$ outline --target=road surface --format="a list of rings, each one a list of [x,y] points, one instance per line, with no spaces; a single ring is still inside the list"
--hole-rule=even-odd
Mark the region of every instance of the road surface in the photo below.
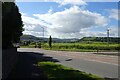
[[[56,62],[59,64],[63,64],[62,65],[76,69],[82,71],[89,73],[94,74],[101,77],[116,78],[118,78],[118,56],[102,55],[93,54],[92,52],[76,52],[60,51],[56,51],[46,50],[35,48],[18,48],[18,51],[21,52],[30,52],[39,53],[37,54],[41,53],[45,55],[43,56],[48,56],[53,57],[53,58],[58,60],[60,62]],[[37,55],[36,57],[38,57]]]

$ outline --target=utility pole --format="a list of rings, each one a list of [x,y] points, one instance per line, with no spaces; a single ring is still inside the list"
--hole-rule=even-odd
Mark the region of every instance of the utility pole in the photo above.
[[[44,26],[43,28],[43,43],[44,41]]]
[[[44,27],[42,27],[43,31],[43,45],[44,43]]]
[[[110,29],[108,27],[107,32],[107,41],[109,47],[109,36],[110,32],[109,34]]]

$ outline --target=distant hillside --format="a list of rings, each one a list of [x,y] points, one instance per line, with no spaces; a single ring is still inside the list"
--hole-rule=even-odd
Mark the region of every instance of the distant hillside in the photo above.
[[[77,41],[94,41],[103,42],[107,42],[108,37],[107,39],[107,37],[84,37],[79,40]],[[119,41],[120,39],[120,37],[109,37],[109,43],[110,42],[115,42],[115,43]]]
[[[41,41],[42,43],[43,39],[45,43],[46,42],[48,41],[48,38],[38,37],[32,36],[34,35],[24,35],[20,37],[20,40],[23,41],[35,41],[33,42]],[[52,41],[55,42],[74,42],[80,40],[78,39],[74,39],[76,38],[70,39],[62,39],[56,38],[52,38]]]
[[[30,41],[28,40],[32,41],[36,41],[41,39],[40,38],[30,35],[22,35],[20,38],[20,40],[25,41]]]
[[[71,39],[66,39],[52,38],[53,43],[54,42],[61,42],[59,43],[64,42],[75,42],[88,41],[92,41],[103,42],[107,42],[107,37],[84,37],[80,39],[73,38]],[[48,38],[38,37],[36,37],[32,35],[24,35],[20,37],[20,40],[23,41],[31,41],[35,42],[39,41],[43,42],[41,41],[48,42]],[[118,43],[116,42],[120,41],[120,37],[109,37],[109,42],[111,42]]]

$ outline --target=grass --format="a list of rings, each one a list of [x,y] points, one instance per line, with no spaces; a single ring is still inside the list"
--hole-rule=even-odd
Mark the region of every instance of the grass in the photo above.
[[[49,50],[55,50],[66,51],[70,51],[85,52],[97,52],[95,51],[99,50],[99,52],[106,51],[112,51],[110,52],[118,51],[119,48],[120,50],[120,48],[119,44],[115,43],[110,43],[108,47],[108,44],[104,42],[93,42],[91,43],[81,42],[79,43],[52,43],[52,48],[49,48],[49,47],[48,43],[44,43],[44,46],[42,43],[41,47],[44,49]],[[34,48],[35,45],[30,45],[28,46],[20,46],[23,48]]]
[[[48,80],[68,80],[66,79],[71,80],[104,80],[104,79],[97,76],[91,74],[87,74],[87,73],[81,71],[75,70],[71,68],[66,67],[59,64],[55,64],[54,62],[38,62],[38,66],[41,66],[43,69],[45,73],[46,75],[47,73]]]
[[[22,48],[35,48],[35,45],[29,45],[27,46],[19,46]]]
[[[90,44],[86,43],[81,43],[83,42],[79,43],[54,43],[52,44],[52,48],[49,48],[49,46],[46,42],[46,44],[44,44],[43,48],[49,50],[55,50],[66,51],[70,51],[85,52],[96,52],[98,49],[100,52],[105,51],[112,51],[110,52],[118,51],[119,48],[120,50],[120,47],[117,43],[115,44],[116,43],[112,44],[113,43],[109,44],[109,47],[107,43],[100,42],[88,43]]]

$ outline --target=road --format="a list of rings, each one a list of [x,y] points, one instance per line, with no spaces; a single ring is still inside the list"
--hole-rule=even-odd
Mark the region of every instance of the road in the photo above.
[[[101,77],[116,78],[118,78],[118,58],[117,56],[103,55],[94,54],[91,52],[76,52],[60,51],[56,51],[46,50],[34,48],[18,48],[18,51],[21,52],[32,52],[36,53],[40,54],[38,53],[42,53],[45,55],[43,56],[48,56],[53,57],[53,58],[58,60],[60,62],[56,62],[59,64],[63,64],[62,65],[76,69],[82,71],[89,73],[94,74]]]

